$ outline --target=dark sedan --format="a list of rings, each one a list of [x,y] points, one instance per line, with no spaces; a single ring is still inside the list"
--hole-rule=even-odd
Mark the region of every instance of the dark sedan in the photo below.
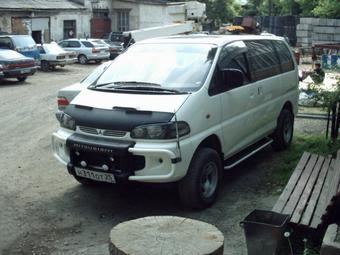
[[[27,76],[32,75],[36,72],[36,68],[34,59],[32,58],[26,57],[19,53],[13,50],[1,49],[0,52],[0,65],[2,66],[3,78],[17,78],[17,80],[21,82],[26,80]]]

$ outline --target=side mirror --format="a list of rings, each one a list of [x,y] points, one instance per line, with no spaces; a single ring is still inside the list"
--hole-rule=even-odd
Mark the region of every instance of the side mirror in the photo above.
[[[243,72],[237,69],[223,69],[222,71],[221,69],[222,75],[223,85],[228,87],[228,89],[230,89],[238,87],[244,84],[244,77]]]

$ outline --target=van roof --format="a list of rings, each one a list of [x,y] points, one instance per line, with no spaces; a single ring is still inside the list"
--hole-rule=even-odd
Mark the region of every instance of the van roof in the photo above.
[[[215,44],[219,46],[225,45],[225,44],[233,41],[244,40],[284,40],[284,38],[272,35],[215,35],[195,34],[190,35],[181,35],[164,37],[160,37],[149,39],[144,40],[137,43],[184,43],[211,44]]]

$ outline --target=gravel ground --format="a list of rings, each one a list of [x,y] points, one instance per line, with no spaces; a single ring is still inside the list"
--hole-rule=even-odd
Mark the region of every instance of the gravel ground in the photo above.
[[[239,225],[240,221],[254,209],[270,209],[277,199],[277,194],[270,189],[270,173],[278,154],[267,148],[237,167],[225,173],[219,199],[213,206],[203,211],[192,211],[182,208],[173,186],[135,185],[124,190],[109,186],[93,188],[83,187],[71,178],[64,167],[53,158],[50,146],[51,135],[58,127],[54,115],[56,108],[56,93],[60,88],[78,81],[96,67],[96,65],[76,65],[48,73],[39,72],[22,83],[0,81],[0,167],[0,254],[9,255],[49,255],[79,255],[108,255],[108,238],[110,229],[115,225],[124,221],[150,215],[172,215],[193,218],[213,224],[221,230],[225,237],[225,254],[232,255],[247,254],[242,230]],[[297,119],[295,127],[300,132],[322,132],[325,122]]]

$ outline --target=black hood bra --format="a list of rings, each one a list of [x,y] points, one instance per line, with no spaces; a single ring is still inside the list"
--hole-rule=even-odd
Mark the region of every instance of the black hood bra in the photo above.
[[[163,112],[145,111],[139,111],[133,108],[114,107],[112,110],[105,109],[101,109],[79,105],[75,105],[69,104],[64,111],[64,112],[73,118],[78,126],[94,127],[94,128],[126,131],[130,131],[137,126],[148,124],[159,123],[165,123],[170,121],[173,117],[174,113]]]

